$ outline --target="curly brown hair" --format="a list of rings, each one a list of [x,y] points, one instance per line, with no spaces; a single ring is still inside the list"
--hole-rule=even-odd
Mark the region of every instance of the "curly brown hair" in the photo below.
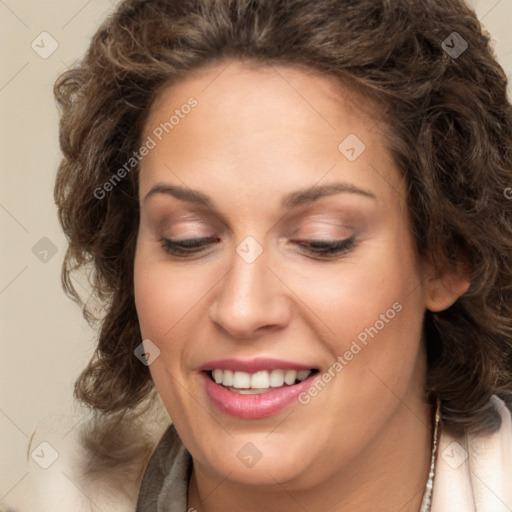
[[[266,67],[280,64],[304,67],[353,85],[384,106],[389,146],[406,181],[412,227],[419,253],[442,269],[465,270],[471,275],[471,288],[444,312],[426,312],[424,322],[428,362],[428,394],[441,396],[443,424],[455,431],[467,428],[492,431],[499,426],[499,419],[488,398],[495,393],[510,402],[512,367],[512,202],[505,191],[512,190],[512,107],[506,96],[507,79],[474,12],[460,0],[182,0],[125,0],[97,31],[83,60],[58,78],[54,91],[61,110],[60,141],[63,154],[54,191],[60,220],[69,243],[61,274],[65,292],[82,304],[85,317],[92,323],[95,317],[72,285],[71,274],[77,269],[90,268],[92,288],[104,307],[96,353],[75,384],[75,397],[106,416],[133,410],[155,393],[149,371],[132,354],[141,340],[134,299],[133,266],[139,216],[137,166],[119,180],[119,170],[134,156],[149,109],[158,91],[204,65],[228,59],[246,60]],[[117,174],[116,187],[104,187]]]

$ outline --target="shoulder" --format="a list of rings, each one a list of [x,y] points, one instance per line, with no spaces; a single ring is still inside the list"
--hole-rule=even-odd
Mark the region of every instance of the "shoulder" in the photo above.
[[[471,510],[479,512],[503,512],[512,510],[512,454],[512,427],[511,412],[500,398],[494,395],[491,399],[493,406],[501,418],[500,428],[493,433],[467,434],[460,436],[453,436],[447,432],[441,432],[436,463],[432,508],[432,512],[465,512]]]
[[[119,431],[96,432],[90,427],[91,417],[85,409],[78,409],[65,414],[53,414],[38,424],[27,446],[27,474],[20,489],[9,493],[0,503],[0,512],[91,512],[97,510],[104,512],[131,512],[135,510],[140,485],[148,460],[170,421],[161,414],[149,413],[143,420],[154,422],[142,431],[143,419],[136,424],[121,425]],[[100,437],[103,449],[98,450],[96,445]]]

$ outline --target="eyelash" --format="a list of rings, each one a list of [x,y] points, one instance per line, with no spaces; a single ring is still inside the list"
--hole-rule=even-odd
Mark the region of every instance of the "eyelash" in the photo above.
[[[321,257],[325,257],[341,255],[349,252],[355,247],[356,243],[355,239],[353,237],[348,239],[331,242],[325,241],[303,241],[297,242],[301,247],[306,246],[310,248],[312,253]]]
[[[199,252],[207,242],[208,244],[216,239],[209,237],[203,237],[201,238],[187,239],[179,241],[174,241],[170,239],[162,238],[160,241],[163,249],[169,254],[178,256],[189,255],[193,253]]]
[[[318,257],[324,259],[344,254],[352,250],[357,245],[354,237],[346,239],[332,242],[324,241],[296,241],[295,243],[302,247],[306,246],[306,250]],[[175,256],[188,256],[200,252],[206,244],[216,241],[217,239],[210,237],[203,237],[201,238],[187,239],[179,241],[163,238],[160,241],[163,249],[169,254]]]

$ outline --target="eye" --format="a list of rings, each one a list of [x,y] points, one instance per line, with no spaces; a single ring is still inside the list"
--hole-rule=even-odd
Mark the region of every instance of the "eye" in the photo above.
[[[353,238],[336,241],[321,241],[317,240],[307,241],[293,241],[306,251],[318,257],[323,258],[334,257],[348,252],[355,247],[357,241]],[[160,239],[162,247],[167,253],[176,256],[188,256],[200,252],[208,246],[219,241],[219,239],[214,237],[203,237],[198,238],[179,240],[175,240],[164,238]]]
[[[347,239],[335,241],[293,241],[302,248],[303,248],[308,252],[320,258],[327,258],[336,256],[347,253],[355,247],[356,243],[355,238],[352,237]]]
[[[162,247],[168,254],[179,256],[185,256],[199,252],[212,243],[218,241],[218,239],[213,237],[202,237],[198,238],[179,240],[173,240],[165,238],[160,239]]]

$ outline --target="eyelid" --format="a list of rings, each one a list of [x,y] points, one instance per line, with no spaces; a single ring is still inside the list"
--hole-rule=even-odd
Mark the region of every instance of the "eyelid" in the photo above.
[[[291,242],[302,247],[307,246],[315,248],[309,252],[317,257],[316,259],[338,259],[355,248],[358,242],[354,236],[339,240],[302,240]]]
[[[306,222],[300,223],[296,229],[295,228],[289,237],[298,236],[302,236],[309,239],[319,238],[322,240],[339,240],[343,238],[347,238],[354,233],[354,228],[353,223],[347,223],[340,221],[320,221],[314,220],[310,222],[307,219]]]
[[[353,229],[355,225],[359,226],[367,222],[365,215],[352,211],[354,210],[341,207],[329,208],[326,212],[325,208],[321,210],[317,208],[310,210],[299,212],[285,216],[279,224],[286,230],[296,232],[300,229],[306,228],[311,229],[337,229]]]
[[[227,227],[222,220],[203,207],[196,206],[186,207],[178,202],[177,203],[161,202],[156,198],[155,202],[150,202],[145,209],[144,217],[144,221],[151,230],[160,234],[167,233],[174,238],[185,235],[190,231],[209,232],[213,231],[218,232],[225,232]],[[175,232],[178,228],[181,232]]]
[[[171,255],[178,256],[190,256],[202,252],[206,247],[206,243],[216,239],[213,237],[200,237],[175,240],[164,237],[161,237],[159,241],[164,251]]]
[[[305,248],[311,258],[319,260],[338,259],[355,248],[357,241],[354,236],[339,240],[299,240],[291,241],[292,244]],[[172,256],[177,257],[191,257],[197,254],[200,256],[217,237],[200,237],[178,240],[173,240],[166,238],[161,238],[160,241],[163,250]]]

